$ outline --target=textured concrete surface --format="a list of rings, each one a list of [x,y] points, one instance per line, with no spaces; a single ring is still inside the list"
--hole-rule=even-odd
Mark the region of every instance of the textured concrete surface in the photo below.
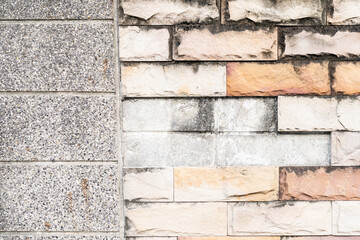
[[[24,164],[8,165],[1,164],[0,169],[0,231],[117,231],[119,228],[119,203],[117,169],[117,165],[55,165],[51,164],[45,165]]]
[[[56,1],[30,0],[2,0],[0,6],[0,19],[48,19],[46,20],[55,19],[113,19],[113,1],[105,0],[78,0]]]
[[[114,40],[113,23],[76,23],[72,24],[66,23],[0,23],[0,70],[0,91],[98,91],[115,92],[115,69],[114,48],[113,44]]]
[[[52,96],[46,95],[40,95],[32,96],[28,95],[16,96],[4,95],[0,97],[0,137],[2,146],[0,149],[0,160],[5,161],[47,161],[52,160],[56,161],[79,160],[112,160],[116,159],[115,120],[115,97],[111,96],[93,96],[89,97],[83,96],[57,95]]]

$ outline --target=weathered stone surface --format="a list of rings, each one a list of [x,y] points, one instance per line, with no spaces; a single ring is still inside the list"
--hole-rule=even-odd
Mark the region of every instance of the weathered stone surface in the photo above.
[[[225,26],[205,26],[207,27],[195,28],[187,28],[177,27],[174,37],[173,50],[173,58],[176,60],[257,60],[277,60],[277,28],[251,29],[238,29]]]
[[[287,23],[318,24],[322,23],[322,14],[324,9],[320,0],[310,0],[306,1],[302,0],[282,0],[278,1],[264,0],[252,1],[254,0],[227,0],[227,9],[223,14],[228,21],[235,21],[248,20],[259,23],[264,22]]]
[[[241,237],[227,236],[225,237],[178,237],[178,240],[280,240],[280,237],[245,237]]]
[[[19,0],[15,1],[9,0],[2,0],[0,6],[0,19],[112,19],[113,2],[108,0],[85,0],[87,1],[79,0],[57,1],[28,0]]]
[[[284,237],[281,239],[288,240],[360,240],[360,237],[358,236],[308,236],[306,237]]]
[[[324,235],[331,234],[331,202],[299,202],[278,202],[256,203],[245,202],[239,203],[229,203],[229,225],[228,230],[229,235]]]
[[[177,240],[177,237],[129,237],[127,238],[125,239],[127,240]]]
[[[233,168],[227,167],[229,168],[174,168],[174,201],[270,201],[278,199],[279,179],[278,174],[280,170],[276,167],[249,167]]]
[[[125,218],[127,228],[125,231],[126,236],[176,236],[180,235],[185,236],[209,236],[223,236],[227,235],[227,207],[226,203],[155,203],[151,204],[141,203],[132,203],[126,205]]]
[[[103,165],[99,164],[87,165],[73,164],[69,165],[57,164],[46,165],[24,164],[8,165],[3,163],[0,167],[0,214],[0,231],[117,231],[119,228],[119,209],[117,169],[116,165],[110,164]]]
[[[276,129],[277,107],[277,102],[275,98],[239,98],[235,99],[218,99],[215,103],[215,129],[219,131],[273,131]]]
[[[28,95],[14,96],[4,95],[0,97],[0,137],[1,141],[0,156],[0,160],[5,161],[25,161],[36,160],[40,161],[53,160],[59,160],[63,161],[74,160],[116,160],[116,144],[115,135],[116,123],[115,119],[116,113],[114,96],[102,96],[38,95],[32,96]]]
[[[20,235],[13,234],[9,235],[2,235],[0,236],[0,240],[120,240],[121,238],[117,236],[105,235],[104,235],[99,236],[99,234],[93,235],[95,236],[89,235],[82,235],[84,236],[78,234],[70,235],[57,235],[55,234],[50,236],[48,235],[28,234]]]
[[[143,132],[127,132],[123,134],[123,143],[122,143],[124,163],[125,167],[160,167],[183,166],[213,166],[215,159],[215,148],[214,135],[210,134],[189,133],[185,133]]]
[[[360,168],[349,167],[345,168],[341,167],[286,167],[284,168],[280,168],[280,199],[283,200],[360,200]]]
[[[328,23],[335,25],[352,25],[359,24],[360,22],[360,5],[359,1],[355,0],[332,0],[331,3],[331,9],[328,13],[328,15],[327,19]]]
[[[360,201],[334,201],[332,206],[333,208],[333,235],[360,235]]]
[[[198,98],[196,99],[153,99],[127,100],[123,102],[123,130],[126,131],[214,131],[214,100],[203,98]]]
[[[134,26],[120,27],[119,46],[119,52],[120,60],[125,61],[166,61],[170,60],[170,49],[169,45],[170,35],[168,28],[159,28],[140,26],[142,27]]]
[[[198,63],[186,64],[177,63],[175,64],[150,64],[146,63],[134,64],[130,64],[122,65],[121,77],[122,83],[122,95],[130,97],[161,97],[194,96],[226,96],[226,68],[225,64],[219,63],[214,64],[206,63],[196,64]]]
[[[120,17],[120,23],[125,24],[133,24],[168,25],[173,25],[181,23],[210,23],[218,20],[219,15],[216,0],[209,0],[201,1],[203,0],[187,1],[177,0],[173,1],[167,0],[157,0],[153,1],[141,0],[136,1],[130,0],[123,0],[121,4],[122,13]]]
[[[301,32],[291,32],[292,30],[283,33],[285,39],[284,48],[281,54],[281,57],[294,56],[325,55],[329,55],[339,57],[345,57],[349,59],[354,58],[360,58],[360,45],[353,43],[359,41],[360,37],[360,32],[356,32],[345,30],[337,30],[331,27],[327,28],[328,32],[327,34],[314,31],[313,29],[306,29],[298,30]]]
[[[301,62],[277,63],[241,63],[231,62],[227,64],[227,96],[272,96],[298,94],[309,94],[326,95],[330,94],[330,83],[328,69],[328,62],[316,63],[312,62],[306,63]]]
[[[0,60],[0,91],[98,91],[115,92],[115,84],[114,75],[115,69],[114,48],[113,44],[114,40],[113,25],[112,23],[57,23],[5,23],[0,23]],[[23,1],[11,1],[16,5],[20,5],[20,2],[26,6],[34,2],[32,0],[27,4]],[[12,3],[6,0],[7,6]],[[36,1],[37,2],[44,5],[43,1]],[[4,7],[2,1],[0,8]],[[28,10],[33,8],[31,7],[25,9]],[[61,1],[57,1],[59,5]]]
[[[252,134],[248,135],[242,134],[221,134],[218,138],[218,152],[217,165],[220,166],[302,166],[325,166],[329,165],[330,159],[330,151],[329,147],[330,143],[330,139],[329,135],[316,134],[312,135],[283,135],[261,134]]]
[[[360,165],[360,132],[332,132],[331,139],[332,145],[331,143],[332,156],[331,165],[344,166]]]
[[[360,129],[360,98],[347,98],[343,99],[331,98],[309,97],[292,97],[280,96],[278,99],[278,131],[323,131],[346,130],[356,131]]]
[[[335,72],[333,74],[333,83],[332,87],[335,91],[337,94],[354,95],[359,95],[360,93],[360,78],[359,80],[360,72],[360,63],[356,62],[336,62],[334,68]]]
[[[173,168],[125,168],[124,171],[123,183],[124,193],[124,199],[134,201],[173,201]]]

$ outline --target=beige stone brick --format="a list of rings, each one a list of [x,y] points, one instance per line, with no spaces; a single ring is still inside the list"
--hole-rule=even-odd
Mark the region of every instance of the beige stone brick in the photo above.
[[[360,63],[356,62],[337,62],[339,63],[335,63],[334,67],[333,80],[333,86],[334,91],[338,94],[352,95],[356,95],[360,94]]]
[[[331,3],[331,9],[332,10],[328,11],[328,15],[327,19],[328,23],[335,25],[352,25],[359,24],[360,22],[360,4],[358,0],[332,0]]]

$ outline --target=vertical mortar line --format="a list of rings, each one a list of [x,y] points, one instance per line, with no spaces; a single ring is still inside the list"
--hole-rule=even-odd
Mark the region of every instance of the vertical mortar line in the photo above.
[[[115,66],[115,70],[116,104],[116,138],[117,154],[118,164],[117,163],[118,171],[118,176],[119,206],[120,206],[119,213],[120,239],[125,239],[124,224],[125,226],[124,217],[124,211],[123,188],[123,165],[121,148],[122,138],[122,105],[121,86],[120,71],[121,71],[120,67],[119,46],[119,8],[118,10],[120,0],[114,0],[113,3],[114,4],[113,9],[114,31],[114,46]]]

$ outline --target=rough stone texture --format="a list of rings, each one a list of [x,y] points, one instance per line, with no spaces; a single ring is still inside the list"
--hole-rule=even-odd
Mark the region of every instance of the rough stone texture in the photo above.
[[[176,60],[259,60],[277,60],[277,28],[251,29],[236,29],[236,27],[220,26],[205,26],[207,27],[195,28],[187,28],[177,27],[175,31],[173,47],[174,48],[173,57]]]
[[[352,167],[343,168],[341,167],[287,167],[285,168],[280,168],[280,199],[283,200],[360,200],[360,169]]]
[[[226,68],[225,64],[221,63],[212,64],[208,63],[203,63],[199,64],[195,63],[189,64],[153,64],[142,63],[138,64],[132,64],[122,65],[121,77],[122,81],[122,95],[129,97],[167,97],[190,96],[226,96]]]
[[[272,96],[298,94],[305,94],[330,95],[330,83],[328,69],[328,62],[317,63],[311,62],[266,63],[240,63],[232,62],[227,64],[227,96]]]
[[[203,98],[197,99],[153,99],[127,100],[123,102],[123,130],[126,131],[214,131],[214,100]]]
[[[347,29],[337,31],[332,28],[328,28],[328,33],[322,33],[314,31],[311,29],[302,29],[299,33],[290,32],[284,32],[285,43],[284,44],[284,49],[281,54],[281,57],[294,56],[329,55],[338,57],[349,58],[347,59],[355,58],[359,58],[360,52],[360,45],[353,43],[359,41],[360,37],[360,32],[354,32],[345,30]]]
[[[295,24],[322,24],[322,14],[324,9],[320,0],[282,0],[278,1],[264,0],[227,0],[227,8],[223,13],[227,21],[238,21],[249,20],[252,22],[260,23],[269,22]]]
[[[333,74],[333,83],[332,87],[336,93],[336,94],[355,95],[359,95],[360,93],[360,78],[359,80],[360,72],[360,63],[356,62],[337,62],[334,67],[335,71]]]
[[[218,131],[273,131],[276,127],[276,99],[271,98],[257,99],[259,98],[241,99],[212,99],[202,98],[200,99],[149,99],[125,100],[123,103],[123,130],[126,131]]]
[[[331,234],[331,202],[278,202],[256,203],[243,202],[241,203],[229,203],[229,231],[229,235],[324,235]]]
[[[62,165],[58,164],[46,165],[25,164],[7,165],[2,164],[0,167],[0,220],[0,231],[115,231],[119,229],[119,201],[117,177],[117,169],[116,165],[109,164],[105,165]]]
[[[338,25],[352,25],[359,24],[360,22],[360,5],[359,1],[355,0],[332,0],[331,3],[331,9],[328,13],[327,21],[329,24]]]
[[[112,19],[113,2],[108,0],[85,0],[87,1],[79,0],[57,1],[29,0],[2,0],[0,6],[0,19]]]
[[[78,235],[65,235],[67,236],[61,235],[53,235],[49,236],[45,235],[43,236],[35,234],[31,235],[30,234],[20,235],[12,234],[14,235],[7,235],[1,236],[0,234],[0,240],[119,240],[122,238],[115,236],[108,235],[104,236],[100,236],[96,235],[95,236],[85,235],[82,236],[77,234]]]
[[[173,25],[183,23],[211,23],[219,19],[219,13],[216,0],[197,0],[187,1],[177,0],[173,1],[167,0],[155,0],[151,1],[145,0],[139,0],[135,1],[131,0],[125,0],[121,2],[121,7],[122,13],[119,20],[121,24],[139,24],[162,25]]]
[[[123,183],[124,193],[124,199],[134,201],[173,201],[173,168],[163,168],[165,169],[157,168],[126,168],[122,171],[124,171]]]
[[[213,166],[215,159],[215,148],[214,135],[210,134],[186,133],[169,133],[153,132],[147,133],[135,132],[133,133],[127,132],[123,134],[123,143],[122,143],[124,163],[125,167],[160,167],[183,166]]]
[[[170,37],[169,28],[140,27],[136,26],[121,27],[120,25],[119,46],[119,55],[121,61],[166,61],[170,60],[170,44],[169,46]]]
[[[227,236],[225,237],[178,237],[178,240],[280,240],[280,237],[245,237],[241,237]]]
[[[276,129],[277,107],[277,102],[275,98],[239,98],[235,99],[218,99],[215,103],[215,129],[218,131],[273,131]]]
[[[127,238],[125,239],[127,240],[177,240],[177,237],[129,237]]]
[[[114,77],[115,71],[114,48],[113,44],[114,40],[113,23],[75,23],[71,24],[67,23],[5,23],[0,23],[0,30],[1,34],[0,39],[0,67],[1,71],[0,78],[0,91],[98,91],[115,92],[115,81]],[[7,8],[10,4],[19,5],[21,3],[26,6],[25,1],[12,1],[5,0]],[[41,1],[36,1],[38,5],[46,5]],[[4,6],[2,2],[0,5],[0,13]],[[28,0],[29,4],[33,3],[36,0]],[[48,1],[49,5],[56,1]],[[23,7],[26,11],[32,9]],[[57,1],[59,5],[64,1]]]
[[[284,237],[281,239],[286,240],[360,240],[360,237],[358,236],[324,236],[309,236],[305,237]]]
[[[248,135],[242,134],[238,135],[234,134],[221,134],[218,138],[218,146],[217,165],[220,166],[325,166],[329,165],[330,159],[330,151],[329,147],[330,143],[330,139],[329,135],[314,134],[298,135],[283,135],[261,134],[252,134]]]
[[[126,228],[125,232],[126,236],[176,236],[180,235],[185,236],[209,236],[225,236],[227,233],[227,207],[226,203],[156,203],[152,204],[140,203],[131,203],[126,206],[125,214]]]
[[[356,131],[360,130],[360,98],[347,98],[343,99],[331,98],[309,97],[284,97],[278,97],[278,131],[323,131],[346,130]]]
[[[331,165],[344,166],[360,165],[360,132],[332,132],[331,138],[331,142],[332,156]]]
[[[33,96],[27,95],[14,96],[4,95],[0,97],[0,140],[1,144],[0,153],[0,161],[31,161],[36,160],[40,161],[53,160],[65,161],[70,160],[116,160],[116,150],[115,131],[116,125],[115,118],[116,114],[115,107],[115,97],[111,96],[97,96],[45,95],[37,95]]]
[[[174,201],[270,201],[278,199],[279,179],[279,169],[276,167],[252,167],[232,168],[174,168]]]
[[[333,235],[360,235],[360,201],[334,201],[332,205],[333,210]]]

